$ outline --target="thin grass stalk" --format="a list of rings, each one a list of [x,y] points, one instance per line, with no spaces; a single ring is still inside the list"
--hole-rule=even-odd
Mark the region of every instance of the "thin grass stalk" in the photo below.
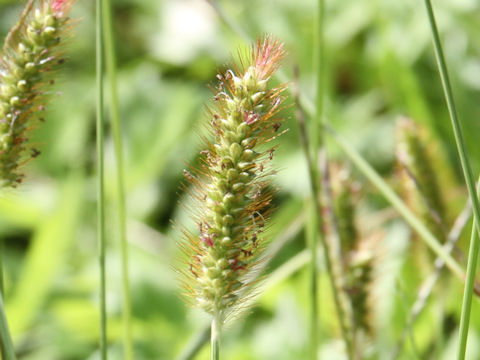
[[[3,272],[4,264],[4,260],[3,262],[4,255],[4,251],[5,247],[4,244],[4,240],[2,237],[0,240],[0,297],[3,297],[4,291],[4,270]]]
[[[128,247],[126,231],[126,203],[124,173],[124,167],[123,144],[118,100],[117,69],[112,17],[112,9],[111,0],[103,0],[103,6],[104,35],[106,68],[110,87],[110,113],[116,161],[117,199],[117,208],[119,221],[118,226],[121,248],[121,261],[123,304],[122,312],[124,332],[123,337],[125,359],[129,360],[133,360],[134,354],[132,331],[130,286],[128,270]]]
[[[451,271],[463,281],[465,280],[465,274],[456,260],[447,252],[442,250],[442,246],[436,237],[424,226],[420,220],[405,204],[362,155],[361,153],[351,146],[335,132],[333,128],[327,124],[324,124],[324,130],[337,145],[343,150],[345,154],[357,167],[360,172],[376,186],[382,195],[399,213],[406,222],[418,233],[421,238],[437,255],[445,260],[448,267]],[[224,17],[226,14],[218,2],[214,0],[208,0],[210,3],[215,4],[214,8],[222,21],[242,38],[249,39],[248,35],[234,22],[229,18]],[[314,116],[315,112],[315,106],[312,99],[299,90],[297,105],[309,116]],[[282,82],[288,81],[286,74],[280,69],[275,76]],[[294,89],[288,88],[292,91]]]
[[[13,344],[8,326],[3,299],[0,295],[0,337],[2,353],[2,360],[16,360]]]
[[[475,275],[475,266],[469,265],[477,263],[479,247],[478,235],[475,224],[472,224],[471,241],[471,246],[468,259],[467,273],[467,277],[464,289],[459,334],[458,360],[463,360],[465,359],[469,326],[471,310],[473,290]]]
[[[321,131],[323,108],[324,91],[323,82],[323,42],[324,0],[319,0],[317,7],[318,12],[315,23],[314,56],[314,60],[316,71],[317,94],[316,99],[316,114],[313,124],[312,149],[307,149],[307,151],[311,151],[313,164],[318,164],[318,154],[317,150],[319,146],[323,146],[323,137]],[[311,221],[314,228],[312,233],[309,237],[309,241],[311,254],[311,268],[310,266],[311,276],[310,294],[311,314],[310,334],[311,348],[311,360],[317,360],[318,342],[319,312],[318,291],[318,272],[316,251],[318,244],[318,236],[324,236],[324,234],[319,234],[319,228],[314,211],[316,207],[311,205],[312,217]],[[315,166],[314,171],[315,183],[319,182],[318,170]]]
[[[435,53],[445,97],[449,113],[459,156],[467,187],[472,204],[474,219],[467,266],[467,276],[462,307],[462,314],[459,338],[460,345],[459,348],[458,359],[464,359],[466,350],[466,342],[468,334],[468,325],[471,309],[474,281],[476,269],[479,246],[479,238],[477,233],[480,232],[480,202],[478,198],[474,183],[474,179],[466,147],[462,129],[458,116],[454,97],[451,85],[446,62],[441,43],[433,9],[430,0],[425,0],[425,4],[430,26],[432,33]]]
[[[459,332],[459,336],[458,359],[461,360],[465,359],[470,319],[472,300],[472,296],[475,280],[475,273],[476,271],[475,266],[467,266],[467,274],[463,297]],[[471,248],[468,259],[468,264],[476,264],[477,262],[479,249],[478,242],[478,232],[477,234],[474,218],[474,224],[472,224],[471,239]]]
[[[9,329],[3,304],[4,288],[3,264],[4,246],[4,240],[3,237],[0,241],[0,300],[1,302],[0,307],[1,327],[0,332],[1,330],[0,338],[1,336],[0,348],[0,352],[2,356],[2,359],[8,359],[7,354],[6,348],[8,348],[8,341],[9,339],[11,344],[11,342]]]
[[[329,246],[322,232],[324,224],[322,214],[322,209],[320,201],[320,185],[311,154],[309,150],[310,146],[305,124],[304,115],[299,106],[299,100],[298,81],[295,81],[295,100],[297,104],[297,118],[300,134],[300,140],[307,164],[312,195],[316,217],[318,232],[323,249],[325,263],[336,310],[343,338],[349,358],[352,358],[353,349],[346,322],[346,315],[341,303],[340,295],[335,282],[333,268]],[[295,78],[298,79],[298,69],[296,68]],[[312,266],[316,266],[312,259]]]
[[[219,360],[220,358],[220,348],[221,326],[221,322],[220,318],[217,315],[213,317],[211,325],[211,360]]]
[[[99,245],[99,254],[100,288],[100,344],[101,360],[107,360],[107,354],[106,294],[106,291],[105,247],[106,249],[105,228],[105,215],[104,178],[104,98],[103,70],[104,64],[104,53],[103,34],[104,30],[103,17],[103,0],[97,0],[96,5],[96,50],[97,104],[96,125],[97,147],[97,234]]]
[[[317,15],[315,24],[314,45],[314,57],[316,84],[316,100],[315,114],[313,126],[313,135],[311,140],[313,164],[318,164],[318,154],[317,149],[324,147],[324,140],[322,128],[325,121],[324,114],[324,102],[325,92],[324,79],[325,75],[324,66],[324,16],[325,0],[318,0],[317,9]]]
[[[307,221],[306,237],[310,253],[310,332],[311,359],[316,360],[318,351],[318,341],[319,319],[318,314],[319,310],[318,295],[318,267],[317,246],[318,232],[317,217],[314,211],[315,208],[313,202],[315,201],[313,199],[308,203],[309,215]]]

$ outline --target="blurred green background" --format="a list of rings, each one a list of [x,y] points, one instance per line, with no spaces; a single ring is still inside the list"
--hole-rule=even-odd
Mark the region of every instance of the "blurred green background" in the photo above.
[[[198,129],[205,120],[204,103],[209,101],[217,69],[223,68],[237,48],[246,44],[230,27],[226,27],[206,0],[113,0],[117,41],[121,113],[125,145],[129,248],[136,359],[174,359],[209,320],[199,311],[187,308],[178,297],[178,283],[173,268],[177,254],[176,242],[181,236],[173,223],[189,223],[181,203],[185,201],[179,187],[186,164],[195,160],[199,150]],[[96,225],[95,146],[94,1],[78,1],[71,16],[77,20],[66,47],[68,62],[57,78],[59,94],[52,97],[46,122],[33,133],[42,155],[26,166],[27,181],[20,188],[3,193],[0,199],[0,234],[6,241],[6,291],[7,313],[21,360],[57,360],[98,359],[99,318]],[[453,217],[462,209],[466,195],[434,58],[425,10],[421,0],[327,1],[326,25],[327,115],[334,128],[347,138],[394,187],[399,190],[394,153],[396,117],[407,114],[423,125],[444,156],[440,165],[450,178],[444,194]],[[372,289],[374,338],[366,344],[365,358],[388,359],[401,333],[423,277],[428,276],[417,269],[411,255],[410,230],[369,183],[353,169],[352,176],[360,185],[362,193],[357,221],[365,234],[380,235],[382,248]],[[223,358],[237,360],[271,359],[280,360],[307,359],[308,350],[309,303],[308,296],[309,273],[306,267],[268,288],[245,319],[232,325],[223,336]],[[480,4],[474,0],[442,0],[434,1],[475,174],[480,171],[480,100]],[[312,66],[313,32],[316,0],[220,1],[226,13],[253,38],[270,32],[285,42],[289,55],[283,67],[290,80],[294,64],[299,66],[301,89],[314,98],[314,75]],[[291,130],[281,138],[275,160],[278,209],[272,221],[270,240],[286,242],[269,266],[270,272],[305,248],[304,222],[309,188],[306,166],[298,139],[297,127],[292,110],[285,125]],[[463,286],[451,276],[444,276],[410,334],[415,346],[408,339],[399,359],[415,359],[414,347],[422,359],[454,359]],[[108,331],[110,359],[122,359],[122,343],[120,249],[116,234],[115,171],[113,144],[107,127],[106,164],[108,255]],[[342,359],[338,327],[325,275],[320,278],[321,358]],[[14,0],[0,0],[0,33],[3,37],[15,22],[23,4]],[[468,359],[480,359],[480,303],[474,299]],[[464,265],[470,225],[465,228],[456,256]],[[327,142],[330,157],[339,162],[349,162],[331,141]],[[206,345],[196,359],[209,359]]]

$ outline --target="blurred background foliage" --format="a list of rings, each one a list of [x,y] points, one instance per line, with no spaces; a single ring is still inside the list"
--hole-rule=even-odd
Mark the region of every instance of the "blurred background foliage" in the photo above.
[[[185,307],[178,296],[178,284],[173,269],[180,235],[174,224],[188,221],[183,207],[184,195],[179,189],[185,164],[196,160],[199,149],[198,130],[205,119],[204,103],[209,100],[216,71],[228,62],[239,46],[246,46],[241,37],[224,24],[206,0],[114,0],[114,10],[118,57],[121,114],[125,144],[129,244],[136,359],[175,359],[193,336],[204,328],[207,319],[197,311]],[[95,234],[94,31],[94,1],[78,1],[72,14],[77,21],[66,49],[68,56],[67,68],[58,76],[58,93],[47,107],[47,120],[33,135],[43,154],[26,166],[27,183],[0,196],[0,234],[6,241],[6,284],[7,312],[21,360],[52,360],[97,359],[99,335],[97,245]],[[411,116],[428,134],[426,146],[433,148],[435,166],[443,183],[443,194],[452,218],[461,211],[466,197],[435,62],[425,11],[421,0],[371,0],[367,1],[327,0],[326,29],[327,118],[400,193],[400,183],[395,155],[395,125],[399,115]],[[356,220],[362,234],[381,238],[372,291],[374,337],[365,343],[365,358],[388,359],[404,328],[421,282],[431,270],[420,269],[412,254],[410,230],[369,183],[352,168],[351,176],[361,189]],[[308,271],[304,268],[268,287],[248,316],[225,332],[223,340],[224,358],[234,360],[274,359],[279,360],[306,359],[308,352]],[[468,145],[476,174],[480,171],[479,123],[480,113],[480,4],[474,0],[437,0],[435,4]],[[270,32],[284,41],[289,52],[284,68],[290,80],[294,64],[300,67],[300,87],[313,99],[314,81],[312,62],[313,28],[316,0],[220,1],[226,13],[253,38]],[[274,183],[280,190],[275,201],[278,208],[270,232],[273,246],[277,240],[286,242],[269,265],[270,272],[305,248],[304,222],[309,192],[307,172],[292,110],[286,125],[290,130],[282,139],[274,161],[279,170]],[[452,359],[455,351],[463,285],[445,272],[426,308],[410,331],[400,359]],[[112,359],[122,359],[120,250],[115,231],[115,165],[111,137],[107,137],[108,250],[108,272],[109,350]],[[341,359],[339,332],[326,279],[320,278],[321,355],[325,359]],[[17,18],[23,3],[16,0],[0,0],[0,34],[4,36]],[[480,359],[480,306],[474,300],[468,359]],[[467,225],[455,255],[464,265],[469,229]],[[334,161],[351,167],[343,154],[329,141],[329,155]],[[205,346],[196,359],[208,359],[208,350]]]

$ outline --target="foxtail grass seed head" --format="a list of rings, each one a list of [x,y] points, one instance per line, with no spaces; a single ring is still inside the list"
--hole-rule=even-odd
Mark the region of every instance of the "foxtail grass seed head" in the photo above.
[[[368,334],[372,334],[372,315],[373,311],[372,304],[372,287],[374,280],[374,267],[378,255],[374,246],[379,244],[374,244],[366,240],[362,240],[355,251],[351,252],[348,261],[348,269],[346,277],[346,291],[351,303],[351,307],[353,311],[353,327],[355,331],[363,331]]]
[[[440,239],[445,239],[445,229],[443,228],[447,223],[444,201],[439,184],[439,179],[433,167],[432,160],[427,148],[425,138],[421,133],[421,128],[410,119],[403,117],[398,120],[397,127],[396,156],[401,168],[401,179],[407,201],[414,212],[421,216],[432,232]]]
[[[198,200],[195,217],[199,230],[195,233],[185,232],[185,240],[180,244],[187,257],[186,267],[182,270],[184,287],[191,302],[223,321],[239,306],[247,301],[249,290],[255,288],[255,269],[262,259],[262,233],[269,216],[272,191],[268,186],[273,172],[269,166],[276,150],[268,144],[279,135],[282,119],[279,115],[283,102],[284,85],[272,88],[270,81],[284,55],[283,44],[269,35],[255,44],[246,55],[240,56],[240,62],[217,76],[218,86],[209,110],[208,128],[210,135],[201,154],[201,164],[197,169],[185,170],[185,176],[192,185],[189,192]]]
[[[374,278],[374,268],[378,255],[378,242],[374,236],[364,237],[357,225],[357,215],[359,184],[352,180],[350,171],[341,164],[331,163],[330,168],[334,201],[334,209],[337,221],[339,237],[341,242],[341,252],[343,272],[345,277],[344,284],[344,290],[350,304],[352,330],[356,338],[360,331],[367,335],[372,333],[371,319],[372,315],[372,286]]]
[[[30,159],[37,156],[41,153],[33,147],[28,145],[28,133],[39,122],[43,121],[48,89],[54,82],[53,72],[64,62],[60,48],[69,22],[66,16],[74,0],[30,0],[27,5],[20,20],[7,36],[4,46],[0,55],[0,187],[15,186],[22,181],[23,175],[20,171],[20,166]]]
[[[356,224],[356,208],[358,188],[358,184],[352,181],[350,171],[342,165],[331,163],[330,167],[332,182],[332,187],[334,198],[333,204],[336,217],[341,248],[342,253],[347,254],[353,251],[359,238],[359,236]]]

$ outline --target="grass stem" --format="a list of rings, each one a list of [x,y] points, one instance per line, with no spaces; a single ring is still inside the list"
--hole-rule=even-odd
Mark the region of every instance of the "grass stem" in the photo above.
[[[307,165],[314,207],[314,212],[316,215],[316,220],[318,231],[318,237],[320,238],[323,249],[325,264],[332,292],[334,302],[343,338],[349,358],[352,358],[353,349],[346,321],[346,315],[342,305],[340,292],[335,282],[333,264],[332,262],[330,248],[323,233],[324,225],[322,207],[320,198],[321,194],[321,184],[318,178],[318,173],[314,164],[313,159],[309,150],[310,148],[309,141],[305,124],[304,115],[299,106],[298,69],[296,69],[295,80],[295,100],[297,104],[297,120],[299,128],[301,145],[307,161]],[[312,255],[312,267],[316,265],[314,258],[316,255]]]
[[[97,190],[98,194],[97,203],[97,233],[99,245],[99,260],[100,282],[100,344],[101,360],[107,360],[107,340],[106,309],[106,282],[105,259],[105,220],[104,173],[104,123],[103,72],[104,59],[103,52],[104,48],[103,41],[103,32],[104,28],[103,21],[103,0],[97,0],[96,5],[96,54],[97,100],[96,129],[97,143]]]
[[[220,358],[220,345],[221,327],[221,323],[220,319],[218,315],[215,315],[212,320],[211,327],[211,360],[219,360]]]
[[[462,309],[460,322],[458,356],[458,360],[464,360],[466,355],[466,350],[469,327],[472,299],[472,294],[475,277],[475,266],[469,265],[477,263],[479,247],[478,234],[475,224],[472,224],[470,250],[468,260],[467,274],[462,304]]]
[[[477,232],[480,232],[480,204],[475,187],[473,174],[470,163],[461,126],[451,85],[446,62],[440,39],[438,30],[432,5],[430,0],[425,0],[425,5],[432,34],[436,58],[446,101],[456,142],[458,154],[464,175],[465,181],[472,203],[474,218],[467,267],[467,274],[462,309],[462,313],[459,340],[460,345],[459,348],[458,359],[464,359],[466,350],[466,342],[468,334],[468,326],[471,308],[474,280],[476,269],[479,246],[479,238]]]
[[[126,203],[124,173],[123,146],[120,117],[118,101],[117,71],[112,16],[112,9],[111,0],[103,0],[103,6],[104,34],[106,67],[110,88],[110,114],[116,160],[117,200],[117,207],[119,223],[119,233],[121,248],[121,262],[122,284],[123,298],[124,346],[125,360],[133,360],[134,356],[133,343],[131,325],[131,309],[130,286],[128,271],[128,247],[126,231]]]
[[[311,151],[313,164],[318,164],[318,154],[317,150],[319,146],[323,146],[323,137],[321,133],[321,129],[323,110],[324,89],[323,84],[323,42],[324,0],[318,0],[317,9],[317,15],[315,23],[314,50],[314,58],[316,73],[317,92],[316,103],[316,114],[313,124],[312,148],[305,151]],[[313,227],[312,232],[309,237],[311,256],[310,276],[311,280],[310,289],[311,322],[310,326],[311,360],[317,360],[318,340],[319,314],[318,287],[317,246],[319,226],[315,213],[316,206],[311,206],[312,217],[310,220]],[[318,176],[318,168],[315,166],[313,177],[318,184]]]
[[[318,234],[317,217],[314,211],[313,199],[309,205],[309,219],[308,219],[306,235],[309,247],[311,261],[310,259],[310,343],[311,359],[316,360],[318,351],[318,331],[319,327],[318,308],[318,275],[317,244]]]
[[[465,359],[469,325],[472,301],[472,292],[474,291],[475,283],[475,266],[468,266],[462,304],[462,308],[459,331],[459,336],[458,359],[461,360]],[[478,233],[476,230],[475,222],[472,225],[471,235],[470,250],[468,260],[468,264],[477,264],[479,248],[478,242]],[[477,192],[479,190],[477,185]]]
[[[4,238],[0,239],[0,297],[3,296],[4,292],[4,260],[3,262],[4,256]]]

